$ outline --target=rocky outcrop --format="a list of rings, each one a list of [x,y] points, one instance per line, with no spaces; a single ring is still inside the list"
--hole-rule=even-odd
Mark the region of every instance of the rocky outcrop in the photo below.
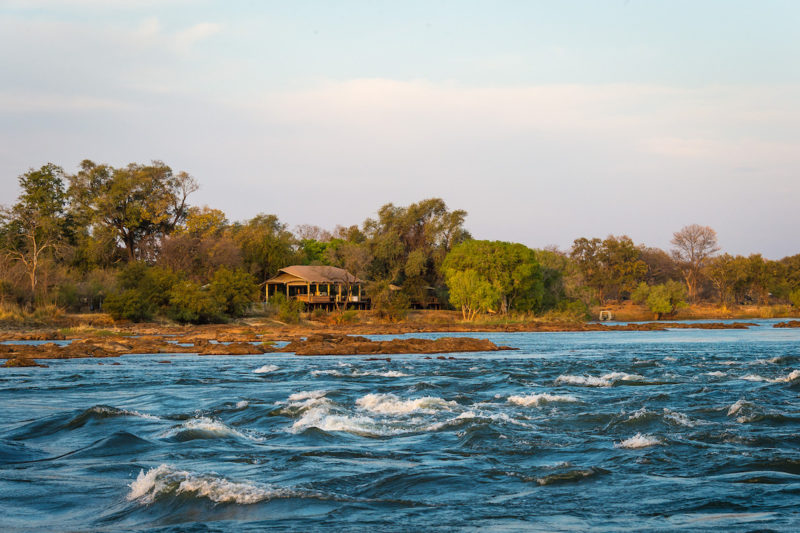
[[[47,365],[41,364],[33,360],[27,358],[21,357],[17,357],[15,358],[9,359],[5,362],[3,366],[6,367],[47,367]]]
[[[298,355],[325,355],[426,354],[463,352],[484,352],[515,349],[505,346],[499,346],[488,340],[464,337],[443,337],[435,340],[418,338],[396,339],[384,341],[373,341],[365,337],[330,334],[315,334],[309,336],[304,340],[297,340],[290,343],[279,351],[284,352],[292,352]]]
[[[785,321],[787,322],[782,322],[774,324],[772,328],[800,328],[800,321]]]

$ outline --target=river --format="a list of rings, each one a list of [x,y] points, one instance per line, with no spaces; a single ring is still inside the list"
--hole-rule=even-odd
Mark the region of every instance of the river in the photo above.
[[[504,531],[645,530],[798,530],[800,513],[800,329],[772,329],[773,321],[763,320],[749,330],[675,330],[664,332],[505,333],[469,334],[514,347],[518,351],[452,355],[453,359],[421,356],[393,356],[390,361],[368,361],[361,357],[299,357],[287,354],[253,356],[135,355],[114,359],[48,360],[49,368],[0,368],[0,501],[2,530],[323,531],[500,530]]]

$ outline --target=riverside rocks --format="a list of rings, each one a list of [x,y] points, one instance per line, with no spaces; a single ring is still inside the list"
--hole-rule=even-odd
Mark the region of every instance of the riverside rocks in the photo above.
[[[279,351],[284,352],[293,352],[297,355],[325,355],[396,354],[426,354],[464,352],[477,352],[507,350],[516,349],[505,346],[498,346],[489,340],[464,337],[444,337],[433,340],[414,338],[379,341],[373,341],[365,337],[330,334],[315,334],[309,336],[304,340],[293,341]]]
[[[774,324],[772,328],[800,328],[800,321],[785,321],[787,322],[782,322]]]
[[[41,364],[33,360],[23,357],[18,357],[9,359],[5,362],[3,366],[6,367],[47,367],[47,365]]]

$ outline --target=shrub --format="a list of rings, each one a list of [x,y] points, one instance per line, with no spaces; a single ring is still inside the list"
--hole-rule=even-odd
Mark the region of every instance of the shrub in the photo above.
[[[116,292],[109,294],[104,303],[105,308],[114,319],[124,319],[139,322],[152,319],[154,312],[154,307],[141,292],[135,289],[128,289],[121,292]]]
[[[174,285],[169,292],[169,317],[179,322],[200,323],[218,322],[224,320],[224,304],[215,298],[211,290],[202,287],[191,281],[183,281]]]
[[[794,307],[800,308],[800,288],[793,290],[789,295],[789,298],[791,302]]]
[[[269,302],[271,311],[277,314],[278,320],[288,323],[296,323],[300,322],[300,314],[304,307],[302,302],[295,300],[287,299],[286,296],[281,293],[277,293],[271,297]]]
[[[244,315],[253,301],[257,298],[258,288],[254,278],[248,273],[240,270],[231,270],[223,266],[216,271],[212,277],[209,286],[213,299],[222,307],[225,314],[232,317],[239,317]]]

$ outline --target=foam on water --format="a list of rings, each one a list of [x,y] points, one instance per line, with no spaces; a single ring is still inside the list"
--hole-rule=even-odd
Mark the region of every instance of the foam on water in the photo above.
[[[162,420],[159,417],[134,410],[116,408],[102,405],[94,406],[86,411],[87,414],[96,414],[104,416],[131,416],[151,420]]]
[[[630,374],[623,372],[612,372],[599,377],[590,376],[560,375],[555,381],[556,384],[576,385],[580,386],[601,387],[608,387],[619,381],[634,381],[643,379],[643,376],[636,374]]]
[[[261,440],[259,438],[249,435],[230,427],[221,421],[206,417],[191,418],[179,426],[168,429],[159,436],[162,438],[170,438],[191,432],[195,432],[208,435],[212,437],[237,437],[252,440]]]
[[[762,382],[777,383],[787,383],[795,381],[800,379],[800,370],[794,370],[787,375],[782,377],[773,378],[769,378],[756,374],[750,374],[740,377],[740,379],[748,381]]]
[[[402,400],[393,394],[368,394],[356,400],[356,405],[362,408],[376,413],[394,415],[402,415],[415,412],[430,413],[442,410],[452,410],[459,405],[453,401],[447,401],[438,397],[428,396],[420,398],[406,400]]]
[[[275,365],[265,365],[253,370],[253,373],[261,374],[264,373],[270,373],[275,371],[279,369],[280,368]]]
[[[289,401],[294,402],[302,401],[310,399],[318,399],[324,397],[327,393],[327,391],[321,390],[315,390],[311,391],[299,391],[301,392],[291,394],[288,398]]]
[[[345,377],[407,377],[408,374],[395,370],[385,371],[365,371],[354,369],[348,372],[344,372],[333,369],[329,369],[327,370],[313,370],[310,374],[315,377],[322,376]]]
[[[657,438],[651,435],[644,435],[638,432],[637,434],[614,445],[614,446],[618,448],[637,449],[661,444],[662,442]]]
[[[192,494],[200,498],[206,498],[216,503],[252,504],[276,498],[284,498],[302,495],[289,489],[273,488],[261,484],[242,482],[233,482],[215,474],[198,474],[176,469],[170,465],[162,464],[145,472],[141,469],[136,480],[129,484],[130,490],[127,496],[127,501],[137,501],[143,504],[151,504],[161,497],[168,495],[187,494]]]
[[[249,404],[250,403],[246,400],[242,400],[238,402],[237,401],[236,408],[238,409],[242,409],[246,408]]]
[[[577,398],[571,395],[557,395],[545,393],[538,394],[533,394],[525,396],[514,395],[509,397],[507,402],[523,406],[536,406],[548,403],[558,402],[573,403],[580,402]]]

